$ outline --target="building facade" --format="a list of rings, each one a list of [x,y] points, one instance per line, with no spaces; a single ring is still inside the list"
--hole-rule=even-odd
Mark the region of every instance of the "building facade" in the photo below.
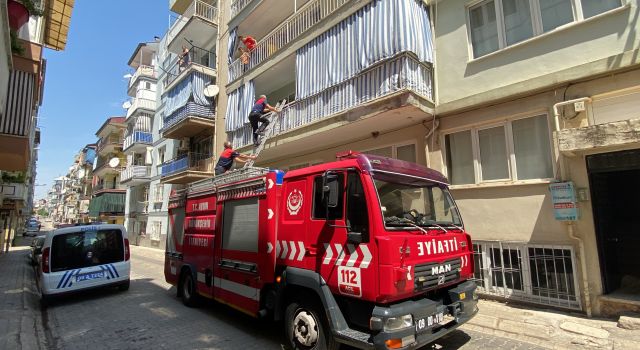
[[[475,240],[476,282],[484,294],[598,314],[609,314],[621,308],[637,308],[620,296],[638,289],[637,265],[623,248],[636,238],[608,225],[631,225],[628,213],[636,207],[619,208],[613,203],[630,203],[630,197],[612,196],[612,192],[638,193],[631,178],[637,175],[638,81],[637,1],[538,0],[434,1],[400,0],[344,1],[327,0],[285,1],[234,0],[221,7],[218,116],[216,128],[218,150],[226,138],[242,151],[251,152],[251,130],[246,117],[256,97],[265,93],[272,105],[286,99],[287,103],[278,118],[277,135],[268,141],[256,164],[289,169],[332,160],[337,152],[351,149],[412,161],[440,170],[449,177],[467,228]],[[247,60],[240,57],[238,35],[255,37],[257,44]],[[554,205],[558,188],[565,185],[571,198]],[[578,207],[579,216],[567,221],[562,211]],[[628,191],[614,191],[610,186],[621,182],[606,179],[619,179]]]
[[[38,110],[42,102],[46,68],[46,62],[42,55],[44,47],[60,51],[65,48],[73,5],[73,0],[48,0],[36,1],[36,13],[31,13],[19,2],[11,0],[0,3],[0,74],[0,172],[2,176],[0,184],[0,251],[5,251],[16,234],[24,230],[25,222],[32,214],[38,147],[40,143],[40,131],[38,127]]]
[[[123,152],[123,141],[126,128],[126,117],[110,117],[103,124],[95,134],[99,139],[96,150],[97,155],[94,164],[93,171],[92,196],[89,207],[89,220],[94,221],[123,225],[124,223],[126,188],[120,181],[121,172],[127,167],[127,159]]]

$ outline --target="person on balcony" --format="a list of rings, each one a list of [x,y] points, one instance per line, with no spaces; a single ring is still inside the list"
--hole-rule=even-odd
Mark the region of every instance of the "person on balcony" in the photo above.
[[[189,49],[185,46],[183,44],[182,48],[182,52],[179,56],[179,64],[180,70],[183,70],[189,65],[190,61],[190,54]]]
[[[249,155],[241,154],[233,149],[231,142],[227,141],[224,144],[224,149],[219,158],[215,168],[215,175],[223,174],[229,170],[230,170],[234,162],[234,160],[241,163],[246,163],[250,159],[256,159],[256,155]]]
[[[261,95],[258,100],[254,104],[248,117],[252,128],[254,145],[257,146],[259,145],[259,136],[263,135],[264,131],[269,124],[269,120],[266,116],[267,113],[272,112],[277,112],[277,110],[273,107],[267,103],[267,99],[265,95]]]
[[[251,36],[245,36],[239,35],[238,37],[242,42],[245,46],[246,48],[249,52],[253,51],[257,44],[256,40]]]

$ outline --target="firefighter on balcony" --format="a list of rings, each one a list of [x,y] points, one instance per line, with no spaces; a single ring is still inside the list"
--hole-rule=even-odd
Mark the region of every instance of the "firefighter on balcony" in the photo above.
[[[267,99],[265,95],[261,95],[255,103],[252,108],[248,118],[252,128],[253,136],[254,146],[259,146],[259,136],[263,134],[265,130],[269,123],[268,119],[265,115],[270,112],[277,112],[277,110],[273,107],[267,103]]]
[[[247,155],[241,154],[233,149],[231,142],[227,141],[224,144],[224,149],[220,156],[215,168],[215,175],[223,174],[229,170],[232,167],[234,160],[243,163],[250,159],[256,159],[256,156],[252,155]]]

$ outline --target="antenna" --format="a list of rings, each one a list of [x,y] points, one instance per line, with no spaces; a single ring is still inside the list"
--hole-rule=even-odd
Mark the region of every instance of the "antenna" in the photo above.
[[[116,157],[109,159],[108,165],[112,168],[113,168],[117,167],[120,163],[120,159]]]
[[[203,92],[204,96],[208,98],[212,98],[218,95],[219,91],[219,87],[216,85],[215,85],[212,84],[205,87]]]

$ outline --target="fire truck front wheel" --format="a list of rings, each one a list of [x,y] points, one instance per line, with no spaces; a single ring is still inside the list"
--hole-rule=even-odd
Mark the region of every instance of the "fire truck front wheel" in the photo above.
[[[333,337],[330,331],[324,310],[315,302],[301,298],[292,300],[288,305],[285,311],[285,325],[287,341],[292,349],[297,350],[339,350],[339,345]]]
[[[183,304],[189,307],[194,307],[197,303],[198,293],[197,295],[196,286],[192,274],[189,270],[185,270],[182,274],[182,280],[180,284],[182,300]]]

